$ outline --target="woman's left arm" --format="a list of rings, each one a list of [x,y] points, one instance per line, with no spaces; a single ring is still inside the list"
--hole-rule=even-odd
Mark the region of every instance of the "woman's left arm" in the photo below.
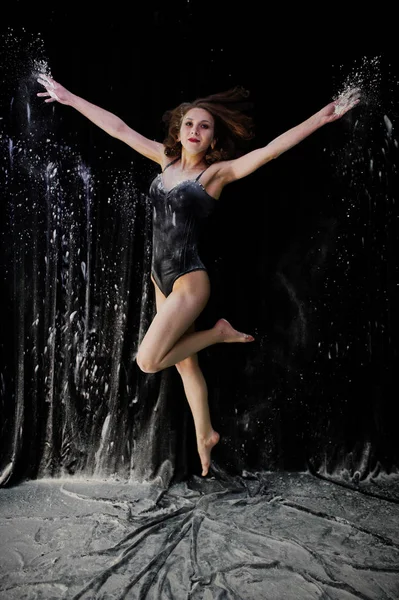
[[[276,158],[303,140],[324,125],[336,121],[360,102],[358,91],[357,90],[345,97],[344,102],[342,98],[332,102],[303,122],[287,131],[273,140],[264,147],[257,149],[238,158],[225,163],[225,168],[221,169],[221,175],[225,184],[244,177],[250,174],[271,160]]]

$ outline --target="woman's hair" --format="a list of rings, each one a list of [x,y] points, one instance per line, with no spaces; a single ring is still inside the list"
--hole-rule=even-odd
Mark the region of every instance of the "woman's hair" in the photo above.
[[[239,86],[227,91],[198,99],[192,102],[185,102],[164,114],[162,119],[167,129],[167,136],[164,141],[166,156],[181,156],[181,143],[177,140],[182,122],[185,115],[191,108],[202,108],[208,111],[214,118],[215,134],[214,133],[215,143],[214,149],[210,147],[205,157],[205,161],[208,165],[221,160],[227,160],[239,156],[244,142],[254,138],[252,118],[244,112],[252,109],[252,104],[246,101],[250,93],[243,88]]]

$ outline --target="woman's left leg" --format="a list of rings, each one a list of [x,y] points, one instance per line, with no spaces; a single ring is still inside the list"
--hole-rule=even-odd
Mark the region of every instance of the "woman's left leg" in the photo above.
[[[192,413],[196,432],[197,448],[202,467],[202,476],[207,475],[210,464],[210,457],[212,448],[219,442],[220,436],[212,427],[208,401],[208,391],[206,382],[201,369],[198,363],[198,358],[196,354],[183,360],[175,365],[182,379],[185,393],[188,402]],[[190,329],[194,330],[194,325]]]
[[[175,366],[181,377],[186,397],[190,407],[194,422],[197,444],[197,448],[202,467],[202,476],[207,475],[210,464],[210,457],[212,449],[218,442],[220,438],[219,434],[212,427],[208,401],[208,391],[205,379],[198,363],[198,356],[194,354],[177,363]],[[166,300],[164,296],[153,279],[155,291],[157,312],[159,311]],[[184,335],[188,335],[195,332],[195,324],[193,323],[189,328]]]

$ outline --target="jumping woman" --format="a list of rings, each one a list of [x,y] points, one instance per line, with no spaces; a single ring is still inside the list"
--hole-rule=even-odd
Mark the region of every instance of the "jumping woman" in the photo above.
[[[342,100],[332,102],[303,122],[282,134],[265,146],[240,155],[238,148],[241,142],[252,137],[252,119],[238,108],[248,94],[240,87],[221,93],[181,104],[163,115],[169,133],[163,143],[150,140],[132,129],[117,116],[73,94],[47,75],[41,74],[37,80],[47,91],[36,94],[45,98],[47,103],[56,101],[74,108],[110,135],[124,142],[141,154],[160,165],[161,173],[156,176],[149,189],[153,204],[153,249],[151,277],[155,290],[157,312],[139,347],[136,359],[139,368],[146,373],[154,373],[174,365],[180,374],[194,420],[198,451],[204,477],[209,472],[211,449],[218,443],[220,436],[212,427],[208,403],[207,385],[198,363],[197,352],[216,343],[247,343],[255,340],[252,336],[235,330],[226,319],[219,319],[210,330],[195,331],[195,321],[206,306],[210,296],[210,283],[207,271],[198,254],[197,244],[201,224],[212,211],[225,186],[252,173],[294,146],[324,125],[340,118],[360,101],[357,91],[348,95],[343,106]]]

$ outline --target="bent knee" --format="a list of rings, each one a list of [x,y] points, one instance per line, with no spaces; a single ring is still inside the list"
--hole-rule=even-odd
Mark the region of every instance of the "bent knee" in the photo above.
[[[159,371],[160,369],[158,365],[152,360],[149,357],[143,356],[139,352],[136,357],[136,362],[141,371],[145,373],[155,373]]]

